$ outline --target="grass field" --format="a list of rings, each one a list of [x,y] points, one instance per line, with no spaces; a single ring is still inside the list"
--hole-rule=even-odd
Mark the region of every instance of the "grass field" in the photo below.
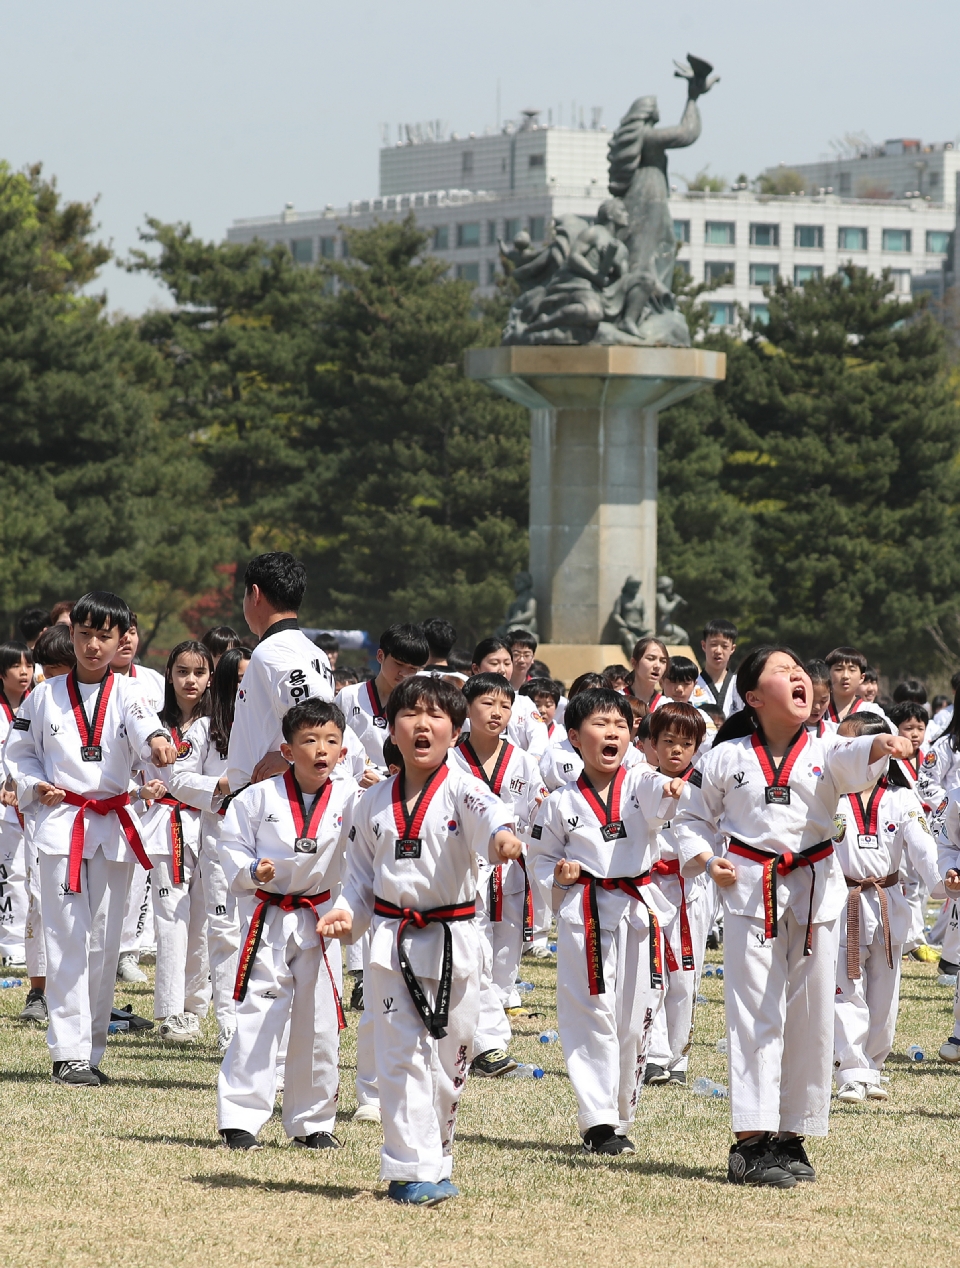
[[[530,1001],[545,1017],[516,1024],[515,1056],[544,1066],[543,1080],[470,1081],[461,1106],[454,1173],[463,1196],[434,1210],[401,1209],[386,1199],[378,1177],[379,1126],[352,1124],[356,1013],[344,1038],[340,1152],[315,1155],[287,1148],[277,1118],[261,1134],[265,1150],[241,1156],[218,1148],[213,1114],[217,1060],[210,1021],[203,1046],[168,1050],[152,1035],[112,1037],[103,1068],[117,1081],[107,1089],[76,1091],[52,1087],[41,1030],[15,1022],[25,990],[0,991],[0,1094],[2,1098],[4,1229],[0,1236],[0,1265],[7,1266],[188,1265],[285,1268],[303,1265],[482,1265],[494,1268],[600,1263],[675,1265],[914,1265],[949,1264],[958,1241],[955,1172],[960,1151],[960,1070],[932,1058],[916,1066],[902,1054],[915,1041],[934,1053],[951,1029],[951,992],[936,986],[936,966],[906,962],[895,1055],[888,1062],[891,1098],[885,1105],[836,1106],[829,1140],[810,1143],[819,1182],[784,1192],[743,1190],[726,1185],[727,1107],[673,1087],[645,1090],[634,1132],[638,1156],[604,1163],[579,1154],[573,1097],[557,1044],[539,1045],[537,1031],[555,1024],[554,966],[524,962],[524,974],[538,986]],[[725,1059],[715,1049],[723,1030],[722,982],[706,978],[690,1072],[726,1082]],[[117,999],[150,1016],[150,989],[121,987]]]

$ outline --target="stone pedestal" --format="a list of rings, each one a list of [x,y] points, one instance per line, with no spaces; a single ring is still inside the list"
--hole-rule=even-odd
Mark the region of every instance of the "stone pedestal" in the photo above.
[[[467,352],[466,373],[531,410],[530,563],[538,605],[541,640],[546,643],[598,645],[609,642],[608,616],[628,574],[640,577],[647,623],[654,625],[657,566],[657,456],[659,411],[725,377],[725,354],[694,348],[651,348],[589,345],[474,349]]]

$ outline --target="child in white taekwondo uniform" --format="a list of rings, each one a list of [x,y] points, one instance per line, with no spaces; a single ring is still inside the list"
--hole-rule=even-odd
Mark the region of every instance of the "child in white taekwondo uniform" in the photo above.
[[[218,1073],[217,1128],[228,1149],[257,1149],[257,1133],[273,1114],[277,1080],[277,1058],[285,1026],[289,1023],[282,1116],[284,1130],[295,1145],[313,1149],[339,1148],[340,1143],[333,1134],[338,1096],[339,1033],[345,1026],[341,1002],[342,975],[339,948],[331,955],[317,927],[339,896],[344,848],[350,815],[359,790],[352,778],[330,778],[343,753],[344,716],[334,704],[313,698],[291,709],[283,721],[283,755],[291,765],[285,774],[246,788],[230,804],[220,834],[220,851],[230,886],[239,899],[244,935],[236,982],[236,1030]]]
[[[736,649],[738,633],[736,625],[726,619],[712,619],[704,626],[701,642],[704,664],[704,668],[697,678],[690,703],[699,708],[707,704],[714,705],[720,709],[726,718],[743,707],[736,688],[736,676],[729,666]]]
[[[108,666],[129,620],[128,606],[108,592],[93,592],[80,598],[72,609],[72,635],[78,664],[73,672],[45,683],[25,701],[6,744],[6,765],[17,784],[19,806],[33,821],[33,841],[37,848],[47,963],[48,1041],[55,1083],[96,1086],[107,1080],[96,1071],[105,1049],[113,998],[124,904],[134,865],[151,866],[130,808],[131,769],[148,760],[161,767],[173,764],[176,749],[134,682],[114,675]],[[147,785],[138,794],[158,796],[163,788]]]
[[[484,1077],[498,1077],[517,1067],[506,1051],[512,1035],[505,1009],[520,1007],[521,1001],[516,984],[524,942],[531,942],[535,928],[546,923],[539,892],[535,894],[541,910],[539,923],[534,914],[534,888],[530,886],[524,857],[508,863],[490,864],[485,849],[479,856],[477,922],[483,941],[483,962],[481,978],[481,1014],[475,1039],[471,1072]],[[503,737],[515,695],[513,687],[500,675],[484,673],[468,679],[463,688],[471,730],[451,751],[451,760],[501,799],[519,837],[527,842],[537,810],[546,793],[540,782],[538,763]]]
[[[663,777],[646,763],[626,772],[621,763],[629,741],[632,712],[624,696],[605,687],[573,695],[566,711],[567,733],[583,756],[584,770],[578,781],[548,796],[538,815],[529,852],[529,867],[537,882],[558,906],[557,1010],[561,1045],[578,1106],[578,1126],[586,1151],[613,1156],[636,1151],[626,1134],[634,1118],[643,1077],[650,1031],[662,999],[663,953],[661,929],[674,913],[651,886],[653,865],[657,862],[657,830],[675,808],[684,783]]]
[[[165,1042],[191,1044],[199,1037],[201,1019],[206,1015],[211,997],[205,923],[206,915],[200,864],[200,811],[187,802],[181,801],[165,786],[164,795],[151,803],[142,818],[142,829],[148,855],[153,860],[152,893],[157,942],[154,1017],[160,1020],[158,1035]],[[169,730],[179,759],[189,757],[210,709],[212,658],[204,644],[188,639],[175,646],[169,654],[165,675],[166,697],[159,719]],[[145,780],[166,782],[164,772],[149,766],[144,769]]]
[[[907,782],[902,762],[890,762],[887,776],[865,790],[842,797],[836,818],[835,849],[848,891],[846,915],[842,918],[837,973],[835,1024],[835,1060],[838,1100],[847,1103],[887,1099],[888,1093],[880,1081],[880,1072],[893,1044],[898,1011],[901,958],[911,922],[911,910],[901,884],[901,864],[907,857],[929,892],[940,885],[935,846],[922,807]],[[842,738],[888,734],[886,723],[859,712],[841,723],[837,734]]]
[[[550,746],[547,728],[532,699],[526,696],[516,696],[506,731],[507,737],[515,746],[524,750],[539,761]],[[481,641],[473,650],[471,675],[482,673],[500,674],[509,681],[514,671],[510,642],[497,637],[490,637]]]
[[[645,1078],[647,1084],[685,1084],[699,982],[703,967],[706,941],[715,918],[716,890],[701,876],[688,880],[680,875],[680,866],[670,821],[657,832],[659,859],[653,866],[654,884],[677,914],[663,928],[665,961],[663,1004],[656,1017],[651,1036]],[[700,776],[694,765],[706,730],[701,710],[681,702],[670,702],[648,716],[651,746],[661,775],[698,783]]]
[[[938,869],[943,878],[944,886],[949,900],[960,904],[960,787],[949,791],[934,812],[932,826],[938,849]],[[954,1022],[951,1035],[939,1049],[941,1059],[953,1064],[960,1062],[960,985],[955,989],[954,1010]]]
[[[284,773],[287,765],[280,752],[283,717],[290,708],[310,697],[333,701],[333,677],[327,656],[301,632],[297,616],[306,586],[306,569],[288,552],[272,552],[252,559],[245,569],[243,611],[247,625],[259,639],[237,697],[234,722],[230,735],[227,777],[231,793],[237,792],[250,783]]]
[[[207,945],[213,1004],[219,1027],[217,1047],[225,1053],[235,1029],[235,1002],[233,998],[240,940],[236,895],[229,890],[219,854],[220,833],[230,798],[226,775],[228,745],[237,692],[252,654],[249,648],[240,646],[222,653],[214,671],[209,716],[198,719],[178,750],[177,761],[166,779],[171,796],[201,811],[199,868],[203,889],[207,926]]]
[[[690,785],[673,827],[683,875],[697,875],[705,869],[721,889],[724,906],[725,993],[732,1125],[737,1138],[729,1153],[729,1181],[786,1188],[816,1177],[802,1145],[804,1135],[827,1135],[831,1089],[838,922],[848,894],[832,842],[839,796],[866,789],[885,772],[887,758],[908,755],[909,742],[889,734],[855,739],[818,738],[805,728],[810,709],[811,683],[798,657],[788,649],[761,645],[746,657],[738,672],[736,687],[747,704],[722,727],[715,746],[700,762],[701,786]],[[724,857],[714,856],[718,832],[730,838]]]
[[[479,1012],[481,946],[475,918],[479,852],[486,849],[492,863],[520,857],[523,845],[513,832],[502,801],[446,761],[466,716],[463,694],[442,679],[417,675],[397,686],[387,703],[391,735],[403,757],[404,771],[365,792],[358,805],[348,847],[345,890],[335,909],[319,924],[322,936],[356,937],[372,918],[373,934],[364,1002],[374,1012],[377,1080],[383,1114],[384,1142],[381,1153],[381,1178],[389,1181],[388,1195],[399,1203],[432,1206],[458,1194],[451,1180],[453,1136]]]
[[[10,964],[23,964],[25,956],[25,930],[28,900],[26,880],[27,865],[22,822],[17,809],[15,790],[12,781],[0,793],[0,956]],[[28,693],[33,675],[33,657],[26,645],[18,642],[0,643],[0,747],[5,743],[17,711]]]

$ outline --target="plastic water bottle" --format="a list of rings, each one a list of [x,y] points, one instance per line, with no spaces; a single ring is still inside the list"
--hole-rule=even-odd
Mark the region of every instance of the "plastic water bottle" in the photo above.
[[[907,1050],[908,1057],[913,1061],[918,1063],[923,1061],[925,1055],[923,1050],[918,1044],[911,1044]]]
[[[711,965],[707,965],[703,973],[703,977],[712,977],[714,973],[713,967]]]
[[[20,987],[24,984],[22,979],[11,979],[5,978],[0,981],[0,988],[13,988]]]
[[[535,985],[533,983],[520,981],[515,984],[515,988],[519,994],[526,994],[531,992],[535,989]]]
[[[542,1079],[544,1076],[544,1071],[539,1067],[528,1063],[519,1064],[514,1070],[508,1072],[505,1077],[519,1079]]]
[[[699,993],[696,998],[696,1004],[704,1004],[709,1001],[707,1001],[707,997]]]
[[[957,975],[945,974],[938,975],[937,982],[937,986],[955,989],[957,984]]]
[[[724,970],[722,966],[718,966],[715,971],[715,976],[719,979],[723,979],[724,975]]]
[[[717,1041],[716,1050],[719,1053],[725,1055],[728,1053],[728,1042],[726,1038],[722,1038]]]
[[[724,1099],[728,1097],[727,1088],[714,1082],[706,1076],[699,1076],[691,1086],[691,1090],[695,1095],[707,1097],[713,1099]]]
[[[108,1034],[115,1034],[128,1031],[130,1027],[130,1021],[111,1021],[108,1026]]]
[[[548,950],[555,954],[557,951],[557,943],[553,942],[548,944]]]
[[[540,1033],[538,1037],[540,1044],[547,1044],[558,1041],[559,1035],[556,1030],[547,1030]]]

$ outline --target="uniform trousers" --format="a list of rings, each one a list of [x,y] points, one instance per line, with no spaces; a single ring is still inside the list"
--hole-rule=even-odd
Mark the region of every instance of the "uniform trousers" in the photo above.
[[[471,1048],[471,1059],[492,1050],[504,1050],[509,1046],[512,1036],[511,1028],[493,978],[493,950],[490,940],[482,928],[478,929],[481,954],[479,1004],[479,1017]],[[478,910],[478,925],[482,924]]]
[[[684,970],[681,963],[680,910],[663,929],[676,958],[678,968],[674,971],[667,970],[665,964],[663,1002],[653,1024],[647,1061],[664,1069],[686,1072],[688,1067],[689,1047],[692,1037],[696,998],[703,969],[706,940],[715,917],[715,905],[712,892],[708,890],[698,895],[687,907],[695,969]]]
[[[369,986],[366,975],[369,968],[370,934],[368,930],[357,943],[348,945],[347,952],[360,948],[361,957],[358,966],[364,972],[364,1008],[360,1016],[357,1031],[357,1064],[355,1085],[358,1106],[367,1105],[379,1107],[375,1051],[375,1026],[373,1010],[367,1006],[367,990]]]
[[[312,910],[285,913],[275,908],[268,911],[244,1000],[236,1004],[236,1028],[220,1068],[217,1089],[217,1128],[243,1129],[255,1135],[273,1114],[277,1088],[279,1049],[288,1022],[289,1034],[284,1073],[282,1123],[288,1138],[333,1131],[338,1099],[339,1075],[339,1030],[331,973],[339,995],[343,987],[339,950],[334,946],[324,963],[324,949],[313,933],[317,918]],[[301,936],[309,945],[299,945]]]
[[[380,1179],[435,1182],[451,1177],[453,1143],[458,1106],[467,1074],[479,1012],[480,972],[478,963],[468,975],[453,978],[446,1036],[435,1040],[426,1030],[400,972],[371,964],[365,977],[365,1007],[373,1012],[377,1083],[382,1114],[384,1142],[381,1152]],[[427,978],[419,979],[432,1006],[439,982]]]
[[[578,1104],[578,1128],[581,1134],[604,1123],[624,1133],[633,1121],[642,1084],[651,1032],[664,992],[650,985],[649,929],[637,927],[624,917],[613,931],[601,930],[601,945],[605,993],[590,996],[583,926],[561,917],[558,921],[557,962],[557,997],[558,1027],[566,1065]]]
[[[198,864],[202,884],[206,918],[206,936],[214,1012],[221,1028],[232,1030],[235,1023],[235,1006],[233,994],[236,979],[240,944],[240,927],[236,896],[229,892],[225,874],[212,844],[206,841],[201,845]]]
[[[196,854],[190,846],[184,846],[183,879],[180,885],[174,884],[170,856],[154,858],[153,901],[157,940],[157,954],[154,1013],[158,1019],[186,1012],[202,1017],[206,1015],[211,996],[205,925],[206,915],[201,875]]]
[[[812,955],[803,956],[806,925],[790,909],[780,915],[778,937],[766,938],[762,920],[728,913],[725,918],[725,997],[732,1124],[734,1132],[790,1132],[815,1136],[827,1135],[831,1090],[837,957],[839,937],[839,920],[812,925]]]
[[[892,945],[893,968],[887,964],[882,929],[878,926],[873,942],[860,946],[861,977],[855,980],[848,979],[846,971],[846,945],[841,941],[837,964],[834,1035],[836,1080],[838,1085],[853,1081],[871,1085],[879,1084],[882,1066],[892,1048],[898,1012],[902,945]]]
[[[138,954],[143,944],[153,945],[155,941],[152,904],[150,895],[152,873],[138,866],[134,872],[125,907],[120,950],[121,954]]]
[[[46,950],[44,936],[40,895],[40,881],[36,848],[25,832],[24,842],[26,869],[25,887],[27,898],[27,907],[24,930],[25,956],[28,975],[31,979],[45,977],[47,970]]]
[[[132,861],[108,862],[100,848],[81,864],[81,894],[68,892],[69,857],[39,852],[39,873],[47,962],[46,998],[49,1014],[47,1041],[52,1061],[87,1060],[96,1067],[104,1055],[114,995],[124,908],[132,871],[136,864]]]
[[[486,902],[477,902],[477,929],[491,950],[491,975],[492,987],[503,1008],[519,1007],[521,1001],[516,985],[523,948],[524,891],[522,887],[517,893],[504,893],[502,901],[502,920],[492,922],[486,909]]]
[[[26,862],[22,829],[17,822],[10,823],[5,819],[0,822],[0,955],[16,964],[23,964],[25,951],[24,947],[25,925],[28,902],[26,888]]]

